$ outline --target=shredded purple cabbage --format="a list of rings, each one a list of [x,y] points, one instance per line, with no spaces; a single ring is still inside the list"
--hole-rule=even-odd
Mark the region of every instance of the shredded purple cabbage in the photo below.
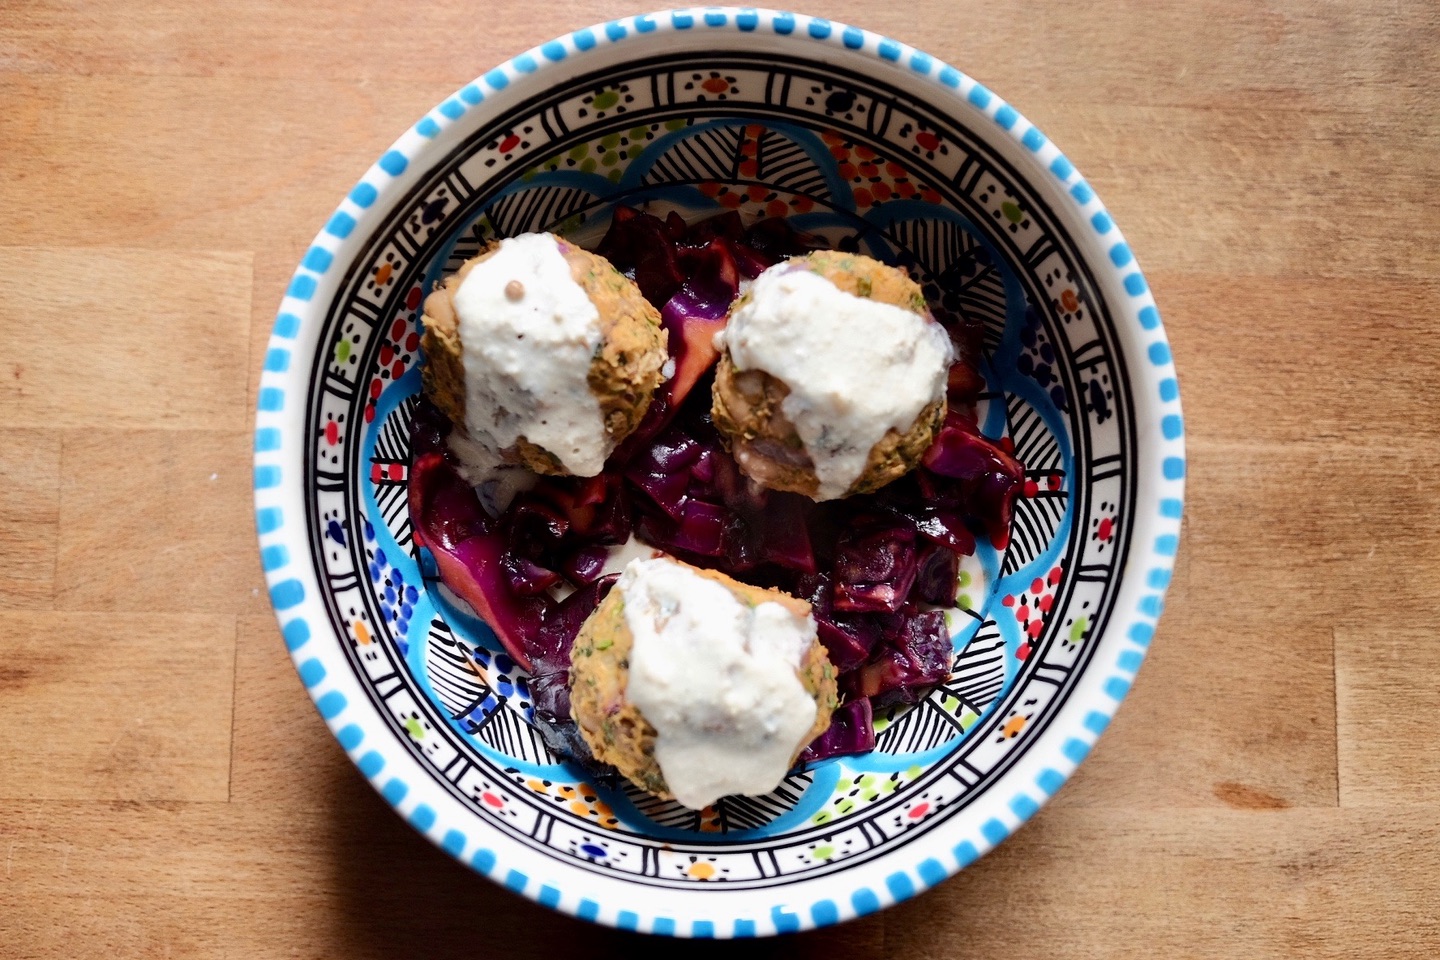
[[[918,573],[914,588],[915,595],[922,602],[946,608],[953,607],[957,601],[960,555],[943,545],[932,543],[922,547],[917,562]]]
[[[798,759],[805,765],[836,756],[864,753],[874,750],[876,738],[873,722],[873,710],[870,700],[862,697],[843,704],[832,714],[831,725],[805,748]]]

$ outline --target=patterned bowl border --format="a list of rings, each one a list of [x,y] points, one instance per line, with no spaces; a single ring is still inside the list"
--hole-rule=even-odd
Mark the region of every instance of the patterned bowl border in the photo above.
[[[583,919],[643,932],[700,937],[768,935],[830,925],[900,902],[940,882],[991,849],[1037,812],[1090,751],[1130,688],[1152,638],[1175,562],[1182,515],[1185,467],[1183,426],[1174,367],[1157,308],[1134,256],[1098,197],[1058,148],[1010,105],[955,68],[896,40],[822,18],[755,8],[713,7],[680,9],[610,21],[542,44],[489,71],[437,106],[386,151],[340,204],[301,261],[286,290],[266,352],[257,403],[253,484],[260,549],[271,601],[298,674],[333,734],[359,769],[398,813],[443,850],[518,894]],[[967,817],[953,825],[951,850],[910,850],[905,868],[892,871],[883,860],[815,883],[850,893],[802,903],[781,902],[747,916],[720,909],[713,899],[690,898],[684,911],[651,912],[642,902],[597,902],[585,888],[564,890],[528,874],[525,856],[502,860],[482,836],[468,836],[425,801],[422,768],[386,746],[387,731],[358,698],[345,661],[321,611],[303,523],[301,477],[306,445],[301,422],[308,364],[291,362],[320,324],[326,278],[343,272],[344,242],[354,234],[363,237],[376,218],[370,212],[446,127],[513,83],[541,90],[548,66],[646,34],[691,31],[766,32],[789,39],[798,55],[865,58],[907,68],[970,116],[990,119],[997,137],[1010,137],[1026,149],[1032,178],[1051,179],[1070,197],[1075,223],[1088,222],[1097,281],[1117,315],[1117,334],[1130,352],[1149,361],[1130,368],[1141,432],[1133,553],[1114,619],[1096,643],[1111,654],[1108,664],[1097,657],[1061,711],[1070,722],[1051,725],[999,782],[1010,794],[985,816]]]

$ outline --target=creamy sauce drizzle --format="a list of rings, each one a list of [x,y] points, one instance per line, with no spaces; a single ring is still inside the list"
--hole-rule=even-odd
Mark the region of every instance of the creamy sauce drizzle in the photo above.
[[[683,805],[698,810],[729,794],[760,795],[772,791],[782,780],[815,721],[818,708],[796,674],[816,634],[813,617],[799,618],[779,603],[765,602],[750,608],[723,585],[667,558],[631,560],[615,587],[623,597],[625,621],[633,637],[626,695],[657,731],[654,755],[672,795]]]
[[[459,461],[457,468],[461,475],[474,488],[485,510],[492,516],[499,516],[518,494],[532,488],[538,481],[538,476],[523,466],[507,463],[496,449],[474,439],[463,429],[453,429],[447,439],[447,445]]]
[[[512,447],[521,436],[555,455],[569,472],[580,477],[598,475],[613,445],[605,430],[599,404],[587,383],[591,361],[602,340],[598,310],[574,278],[552,235],[528,234],[503,240],[496,252],[471,270],[453,296],[462,347],[466,384],[466,433],[480,446],[498,451]]]
[[[943,397],[953,348],[939,323],[900,307],[854,296],[815,273],[784,262],[764,271],[754,282],[749,301],[733,312],[722,337],[738,370],[761,370],[783,382],[790,390],[780,409],[794,425],[814,465],[819,485],[815,500],[841,498],[864,470],[872,448],[890,429],[906,433],[925,406]]]

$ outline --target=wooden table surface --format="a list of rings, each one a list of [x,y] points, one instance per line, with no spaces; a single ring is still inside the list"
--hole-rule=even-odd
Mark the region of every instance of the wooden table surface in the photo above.
[[[1191,486],[1179,567],[1150,660],[1113,726],[1077,775],[1027,827],[963,875],[894,910],[833,930],[743,948],[758,954],[996,958],[1428,958],[1440,954],[1440,191],[1440,5],[1422,2],[930,0],[884,5],[832,0],[811,9],[918,44],[999,91],[1057,141],[1107,200],[1146,270],[1173,342],[1187,418]],[[533,907],[455,864],[395,818],[332,743],[292,672],[265,600],[250,516],[250,423],[262,349],[287,276],[333,205],[397,134],[457,87],[523,47],[634,9],[610,2],[256,0],[121,2],[6,0],[0,7],[0,698],[0,958],[531,957],[620,953],[636,940]]]

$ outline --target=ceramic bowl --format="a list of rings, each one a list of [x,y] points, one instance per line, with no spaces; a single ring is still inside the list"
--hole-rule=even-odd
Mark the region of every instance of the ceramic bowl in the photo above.
[[[824,19],[752,9],[702,8],[638,16],[576,31],[521,54],[460,89],[416,123],[365,173],[320,231],[288,285],[269,344],[258,401],[254,485],[261,553],[273,604],[300,677],[344,751],[397,812],[441,849],[515,892],[584,919],[640,931],[698,937],[764,935],[832,924],[912,897],[974,861],[1033,815],[1082,761],[1132,684],[1153,634],[1177,548],[1185,467],[1177,382],[1156,307],[1131,251],[1094,192],[1056,145],[1000,98],[955,68],[903,43]],[[492,237],[542,230],[594,237],[619,202],[686,211],[737,210],[747,218],[783,214],[804,230],[913,269],[931,298],[986,323],[984,432],[1009,441],[1029,473],[1005,550],[981,549],[967,567],[951,679],[918,707],[883,718],[873,754],[819,763],[764,797],[727,799],[700,813],[586,776],[552,756],[532,727],[526,677],[497,648],[486,626],[448,601],[413,539],[406,504],[409,422],[419,389],[418,314],[427,289]]]

